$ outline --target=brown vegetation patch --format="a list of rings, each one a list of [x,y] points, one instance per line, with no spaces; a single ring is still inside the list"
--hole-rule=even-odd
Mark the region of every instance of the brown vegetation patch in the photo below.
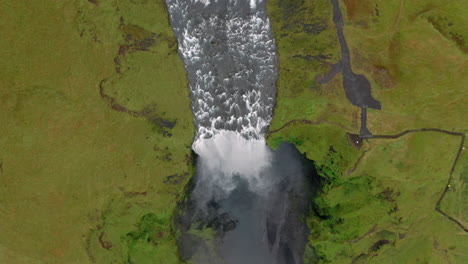
[[[100,96],[109,104],[111,108],[119,112],[124,112],[131,115],[136,117],[141,116],[140,112],[138,111],[130,110],[124,106],[121,105],[116,102],[115,98],[113,98],[105,93],[104,85],[103,85],[106,80],[102,80],[100,84]]]
[[[396,81],[392,77],[389,70],[384,66],[378,65],[374,65],[371,60],[365,57],[356,49],[354,49],[352,55],[352,63],[355,68],[367,73],[371,74],[372,78],[380,87],[385,88],[391,88],[396,85]]]
[[[176,120],[171,121],[163,118],[160,115],[156,110],[156,104],[146,106],[143,110],[140,111],[141,116],[143,116],[147,118],[149,122],[162,128],[166,128],[170,129],[174,128],[177,122]],[[172,136],[172,134],[168,133],[169,134],[165,134],[165,136]],[[161,114],[166,114],[164,113],[163,113]]]
[[[188,173],[185,173],[181,174],[176,174],[165,177],[167,178],[163,181],[165,184],[178,185],[182,184],[187,177],[188,177]]]
[[[326,19],[319,17],[311,17],[308,12],[308,8],[304,0],[280,0],[278,4],[281,12],[281,16],[282,25],[281,30],[291,30],[296,33],[300,33],[304,32],[311,35],[316,35],[320,33],[328,28],[328,22]]]
[[[121,70],[121,64],[119,56],[116,56],[114,59],[115,69],[117,74],[121,74],[122,73]]]
[[[125,24],[125,20],[122,16],[120,19],[120,30],[122,34],[125,44],[120,45],[119,51],[119,55],[123,56],[139,51],[149,51],[152,46],[156,44],[156,40],[160,38],[162,34],[157,34],[153,32],[147,30],[140,26],[132,24]]]
[[[303,8],[304,0],[281,0],[279,1],[279,5],[281,12],[281,19],[283,23],[281,30],[282,28],[282,30],[294,28],[301,25],[303,22],[303,20],[299,18],[301,18],[304,16],[300,15],[298,17],[297,13],[304,12]]]
[[[390,241],[385,239],[381,239],[383,240],[380,240],[376,242],[369,248],[369,252],[373,252],[379,250],[382,246],[390,243]]]
[[[387,188],[380,194],[382,198],[390,202],[395,202],[395,198],[399,196],[400,194],[400,192],[399,191],[395,192],[394,190],[390,188]]]
[[[101,234],[100,234],[98,239],[100,243],[102,248],[109,250],[113,246],[111,242],[107,241],[106,241],[103,239],[105,234],[105,232],[101,232]]]
[[[122,36],[124,40],[124,44],[121,44],[119,48],[119,56],[125,56],[132,53],[142,51],[151,51],[151,48],[159,43],[167,42],[168,48],[176,51],[177,40],[174,36],[170,36],[165,33],[161,33],[157,34],[153,32],[149,31],[142,27],[134,24],[125,24],[125,21],[123,17],[121,17],[120,22],[120,29]]]
[[[364,18],[369,17],[374,15],[374,9],[375,11],[374,5],[372,1],[366,0],[344,0],[344,1],[346,8],[348,19],[355,22],[362,20]]]
[[[129,52],[130,53],[138,51],[149,51],[149,48],[155,44],[156,39],[160,36],[155,33],[148,31],[143,28],[139,26],[130,24],[126,25],[125,24],[120,27],[125,41],[126,45],[124,45]]]
[[[163,149],[156,145],[153,148],[153,149],[157,154],[157,158],[161,160],[162,161],[168,162],[172,161],[172,154],[167,146],[164,148]]]
[[[316,35],[327,29],[328,25],[327,26],[327,21],[324,19],[318,18],[314,18],[314,20],[310,22],[312,23],[307,23],[303,24],[303,31],[307,33],[312,35]]]
[[[189,166],[193,163],[193,156],[188,154],[186,154],[184,160],[186,165]]]
[[[396,84],[392,77],[389,74],[389,72],[385,67],[381,66],[372,65],[372,71],[371,71],[373,79],[382,87],[385,88],[391,88],[395,86]]]

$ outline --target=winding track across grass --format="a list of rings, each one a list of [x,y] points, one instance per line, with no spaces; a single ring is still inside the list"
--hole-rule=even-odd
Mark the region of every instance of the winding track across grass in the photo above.
[[[348,131],[351,131],[352,129],[348,127],[338,123],[330,121],[320,119],[315,121],[308,120],[304,119],[295,119],[289,121],[282,126],[278,128],[273,130],[269,130],[266,134],[267,137],[272,134],[277,132],[287,127],[292,124],[299,123],[303,124],[318,125],[324,123],[334,125],[339,127]]]
[[[406,130],[400,133],[392,135],[372,135],[365,138],[368,139],[378,138],[385,139],[397,139],[403,136],[411,133],[422,132],[436,132],[459,137],[461,138],[460,145],[458,149],[456,157],[450,171],[447,183],[443,192],[441,196],[437,202],[435,206],[435,210],[451,221],[458,225],[460,227],[466,232],[468,232],[468,228],[466,227],[460,222],[443,211],[441,210],[440,205],[445,195],[450,188],[449,185],[452,179],[452,176],[461,154],[462,153],[466,135],[465,133],[455,132],[450,131],[436,128],[423,128],[419,129],[414,129]],[[302,120],[291,120],[279,128],[274,130],[268,131],[267,136],[277,132],[287,127],[292,124],[298,123],[312,125],[318,125],[324,123],[335,125],[340,127],[348,131],[352,130],[345,126],[337,123],[324,120],[319,120],[315,121],[300,119]],[[366,152],[365,150],[362,155],[358,160],[355,165],[349,172],[353,172],[357,167],[359,163],[362,159]]]

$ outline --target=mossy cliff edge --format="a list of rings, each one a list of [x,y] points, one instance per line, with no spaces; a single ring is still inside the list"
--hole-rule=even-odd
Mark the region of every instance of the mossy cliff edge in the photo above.
[[[316,78],[328,72],[340,59],[340,49],[332,16],[332,3],[328,0],[269,0],[268,8],[278,46],[279,60],[279,74],[277,103],[268,138],[269,145],[275,147],[284,140],[293,143],[312,160],[328,183],[324,187],[321,195],[314,199],[314,212],[307,220],[311,229],[309,253],[304,257],[307,263],[327,263],[467,263],[466,231],[434,209],[444,190],[450,185],[439,208],[466,227],[468,225],[466,176],[468,172],[468,158],[461,146],[462,137],[432,131],[410,133],[395,139],[373,139],[355,144],[345,133],[359,134],[359,121],[360,109],[347,101],[342,85],[341,72],[329,83],[320,86]],[[339,2],[345,19],[344,32],[351,54],[351,65],[355,73],[364,75],[371,82],[373,95],[382,103],[382,111],[368,111],[368,128],[375,135],[394,135],[409,129],[434,128],[464,134],[468,131],[466,120],[468,100],[467,50],[468,31],[463,27],[468,21],[462,11],[468,8],[467,3],[458,1],[366,1],[343,0]],[[461,153],[451,175],[453,164],[460,149]]]
[[[2,59],[0,66],[0,135],[0,263],[178,263],[177,249],[171,223],[172,213],[182,189],[192,171],[192,156],[190,148],[194,133],[185,71],[177,52],[177,43],[170,26],[164,2],[139,0],[103,1],[98,0],[34,1],[0,1],[0,54]]]

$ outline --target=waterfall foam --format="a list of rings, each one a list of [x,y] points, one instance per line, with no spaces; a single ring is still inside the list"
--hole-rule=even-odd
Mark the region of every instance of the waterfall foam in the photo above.
[[[242,177],[248,182],[250,190],[259,193],[264,192],[268,187],[268,179],[264,172],[271,166],[272,152],[266,144],[264,139],[248,139],[236,132],[223,130],[208,139],[200,139],[194,142],[193,147],[194,151],[200,156],[200,169],[208,173],[201,173],[199,181],[202,181],[209,186],[216,186],[221,188],[226,192],[232,191],[236,186],[236,181],[235,177]]]

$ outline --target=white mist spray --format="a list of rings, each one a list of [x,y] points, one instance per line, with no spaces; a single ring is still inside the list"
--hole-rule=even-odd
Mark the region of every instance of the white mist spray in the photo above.
[[[236,132],[224,130],[210,138],[206,139],[201,138],[194,142],[193,147],[194,151],[199,155],[199,164],[206,173],[200,174],[200,180],[204,185],[221,188],[228,195],[237,185],[236,177],[242,178],[249,184],[249,188],[252,192],[259,193],[263,193],[268,189],[269,185],[268,175],[264,174],[271,165],[272,153],[266,144],[264,138],[256,139],[248,139]]]

